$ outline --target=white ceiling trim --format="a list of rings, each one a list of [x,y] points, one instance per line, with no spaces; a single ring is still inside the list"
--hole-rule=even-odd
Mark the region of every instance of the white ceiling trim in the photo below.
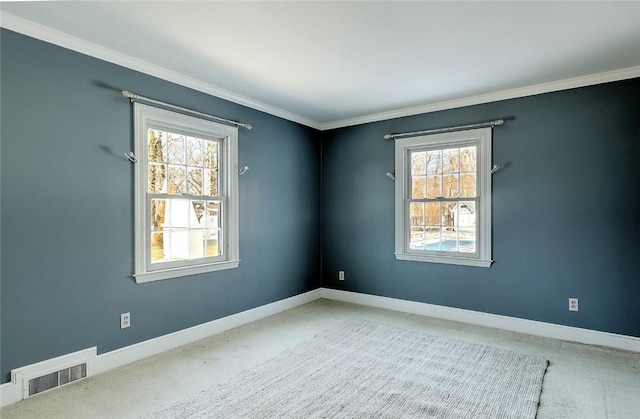
[[[493,102],[576,88],[622,80],[640,77],[640,66],[627,68],[551,82],[500,91],[487,94],[417,106],[413,107],[352,118],[320,124],[320,130],[326,130],[409,116],[420,114]]]
[[[81,53],[156,77],[254,109],[317,129],[319,129],[320,124],[310,119],[282,109],[259,102],[216,86],[131,56],[116,51],[90,42],[10,14],[0,11],[0,26],[13,31]],[[135,87],[127,86],[122,86],[123,89],[135,89]]]
[[[506,90],[464,98],[428,104],[323,123],[252,99],[185,75],[70,35],[10,14],[0,11],[0,26],[13,31],[81,53],[156,77],[260,111],[320,130],[326,130],[439,111],[557,91],[640,77],[640,66],[633,67],[562,80]],[[122,86],[123,89],[134,88],[130,86]]]

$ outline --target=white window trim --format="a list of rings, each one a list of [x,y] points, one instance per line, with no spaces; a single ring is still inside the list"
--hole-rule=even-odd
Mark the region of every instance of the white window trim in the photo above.
[[[438,263],[480,267],[490,267],[493,261],[491,257],[492,236],[491,223],[491,176],[492,128],[487,128],[477,129],[399,139],[395,139],[395,170],[396,176],[395,187],[395,257],[399,260]],[[448,147],[467,143],[474,140],[479,140],[478,148],[477,175],[479,190],[479,202],[480,216],[477,222],[478,257],[470,257],[446,255],[446,251],[436,255],[410,251],[407,235],[408,229],[407,202],[409,187],[411,165],[408,158],[410,150],[417,148],[430,147]]]
[[[234,268],[239,267],[239,245],[238,164],[238,128],[134,102],[134,131],[135,153],[138,159],[135,168],[134,204],[135,210],[134,220],[135,238],[135,271],[133,275],[137,283],[142,283]],[[223,233],[225,248],[223,261],[203,263],[158,270],[149,270],[147,266],[150,252],[150,234],[148,230],[147,169],[148,165],[147,150],[147,129],[149,125],[173,127],[189,132],[224,138],[224,143],[221,170],[224,171],[222,178],[227,181],[224,188],[226,200],[225,209],[226,223]]]

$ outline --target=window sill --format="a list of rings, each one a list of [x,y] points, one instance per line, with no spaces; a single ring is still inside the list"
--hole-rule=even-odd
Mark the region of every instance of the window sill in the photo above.
[[[195,266],[176,268],[142,273],[138,273],[133,275],[135,279],[136,283],[142,283],[162,280],[186,276],[204,273],[217,271],[237,268],[239,266],[240,260],[234,260],[230,261],[227,261]]]
[[[400,253],[396,253],[395,256],[397,260],[434,263],[449,264],[489,268],[493,262],[493,260],[460,257],[444,256],[435,256]]]

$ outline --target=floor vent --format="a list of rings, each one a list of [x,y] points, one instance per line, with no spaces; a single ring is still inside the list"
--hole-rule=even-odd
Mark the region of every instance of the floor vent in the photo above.
[[[38,377],[29,380],[28,391],[28,397],[57,387],[58,387],[83,378],[87,376],[87,363],[83,363],[78,365],[67,368],[48,374]]]

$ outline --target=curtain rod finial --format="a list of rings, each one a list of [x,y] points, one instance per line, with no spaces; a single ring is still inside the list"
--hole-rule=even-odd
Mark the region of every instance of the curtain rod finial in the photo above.
[[[384,134],[384,139],[393,139],[394,137],[394,135],[390,134],[386,134],[385,136]]]

